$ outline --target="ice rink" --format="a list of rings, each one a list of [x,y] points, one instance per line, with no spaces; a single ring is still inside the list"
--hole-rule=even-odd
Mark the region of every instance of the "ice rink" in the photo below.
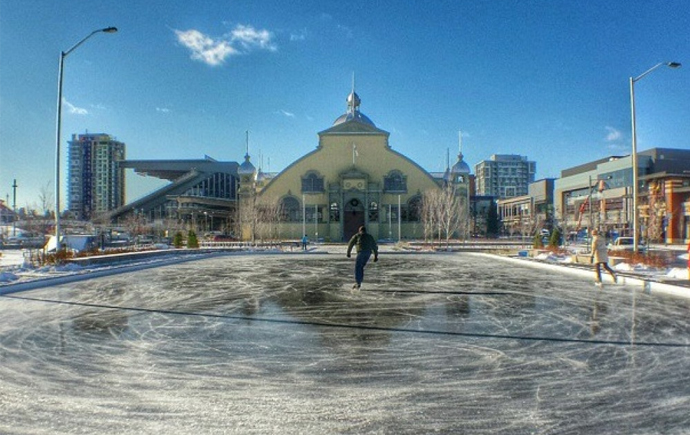
[[[641,288],[622,285],[594,288],[593,278],[550,272],[475,254],[382,254],[379,263],[367,265],[365,283],[360,291],[350,290],[354,261],[337,254],[229,255],[2,296],[0,305],[0,433],[5,434],[416,434],[420,433],[535,434],[684,434],[690,429],[690,300],[642,292]]]

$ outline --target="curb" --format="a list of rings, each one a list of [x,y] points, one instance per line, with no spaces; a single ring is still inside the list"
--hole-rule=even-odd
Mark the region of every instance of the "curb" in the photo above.
[[[690,288],[685,286],[666,283],[627,274],[622,274],[618,273],[619,280],[619,284],[628,285],[634,285],[642,287],[644,292],[651,294],[658,293],[682,297],[686,298],[690,298]],[[508,262],[525,265],[530,267],[557,271],[574,275],[593,277],[593,270],[578,267],[573,267],[542,262],[521,258],[507,257],[493,254],[481,253],[473,253],[473,255],[485,256],[502,260]],[[606,274],[602,274],[602,278],[606,283],[613,284],[611,277]]]
[[[25,291],[32,290],[44,287],[60,285],[90,279],[108,276],[170,265],[200,260],[217,256],[224,255],[223,253],[207,253],[184,258],[175,258],[141,264],[125,265],[107,269],[85,271],[84,273],[80,273],[54,277],[40,278],[35,280],[18,283],[13,283],[0,286],[0,296]]]

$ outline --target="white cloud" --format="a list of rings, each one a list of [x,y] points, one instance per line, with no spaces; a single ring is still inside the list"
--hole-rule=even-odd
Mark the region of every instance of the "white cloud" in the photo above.
[[[304,29],[300,31],[295,33],[291,33],[290,36],[290,41],[302,41],[306,39],[308,33],[306,29]]]
[[[88,115],[89,112],[86,109],[77,107],[70,103],[65,99],[63,97],[63,103],[69,111],[70,114],[83,115]]]
[[[223,64],[231,56],[243,54],[247,54],[256,49],[272,51],[277,51],[277,47],[273,40],[272,32],[262,29],[257,29],[249,25],[238,24],[230,33],[219,37],[212,37],[194,29],[185,31],[174,30],[179,42],[191,51],[191,58],[205,63],[211,66],[217,66]]]
[[[221,39],[214,39],[196,30],[191,30],[185,31],[175,30],[179,42],[192,51],[191,57],[192,59],[201,61],[209,65],[214,66],[222,64],[229,55],[238,54],[236,49],[230,46],[229,42]]]
[[[166,108],[155,107],[157,108],[155,110],[158,112],[165,113],[169,113],[170,111],[170,109]]]
[[[622,133],[618,130],[612,127],[608,126],[605,127],[608,132],[606,137],[606,141],[609,142],[614,142],[620,140],[622,137]]]
[[[295,114],[291,112],[286,111],[281,109],[279,112],[285,116],[294,118],[295,116]]]
[[[232,37],[232,42],[237,42],[239,43],[248,50],[255,48],[263,49],[271,51],[275,51],[278,49],[272,41],[272,33],[266,30],[257,30],[251,26],[237,25],[231,33]]]

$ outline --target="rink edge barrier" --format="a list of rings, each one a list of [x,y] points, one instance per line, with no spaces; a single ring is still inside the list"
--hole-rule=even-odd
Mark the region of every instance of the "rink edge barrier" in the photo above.
[[[660,282],[653,279],[647,279],[629,274],[616,272],[619,280],[618,285],[633,285],[641,287],[647,293],[659,293],[682,297],[686,298],[690,298],[690,289],[686,286]],[[530,259],[511,257],[486,253],[469,253],[472,255],[489,257],[511,263],[525,265],[530,267],[562,272],[574,275],[594,277],[594,270],[578,266],[573,266],[552,264]],[[612,278],[606,274],[602,274],[602,280],[610,285],[614,285]]]

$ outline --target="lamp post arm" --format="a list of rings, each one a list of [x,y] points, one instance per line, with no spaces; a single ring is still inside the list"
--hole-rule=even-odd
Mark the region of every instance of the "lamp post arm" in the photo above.
[[[664,65],[668,65],[668,62],[660,62],[646,71],[641,74],[637,77],[636,78],[632,78],[633,83],[634,82],[638,81],[656,69]]]
[[[671,68],[677,68],[681,67],[681,64],[677,62],[660,62],[651,68],[641,74],[637,77],[635,78],[631,78],[634,82],[638,81],[656,69],[662,66],[667,66]]]
[[[96,33],[104,32],[109,33],[113,33],[118,30],[114,27],[110,27],[106,28],[100,29],[93,31],[70,48],[62,53],[62,59],[68,55]]]
[[[88,39],[93,36],[93,35],[102,31],[101,29],[92,32],[78,42],[70,48],[67,50],[62,52],[62,56],[63,58],[70,54],[73,51],[82,44]]]

